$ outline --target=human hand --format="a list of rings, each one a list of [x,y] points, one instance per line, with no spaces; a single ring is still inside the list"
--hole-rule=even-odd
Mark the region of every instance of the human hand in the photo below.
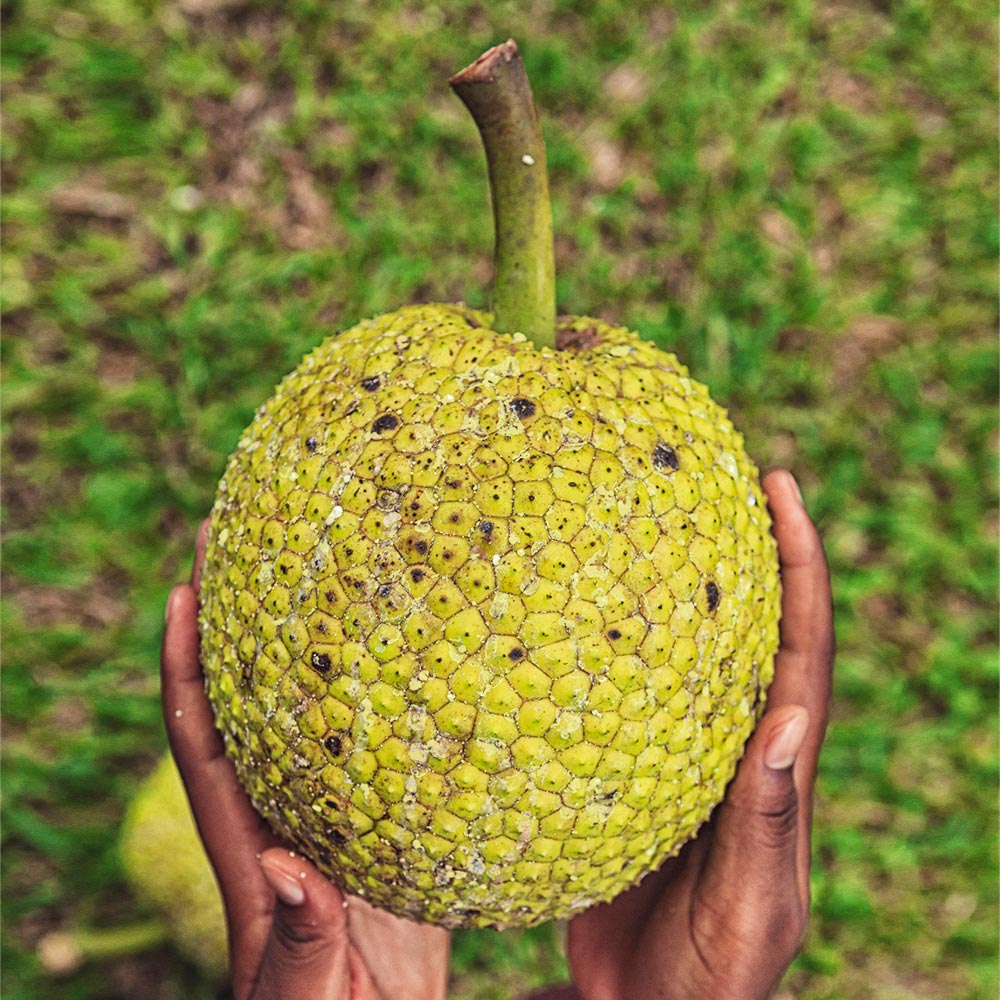
[[[770,995],[803,943],[809,907],[810,838],[813,784],[828,713],[834,646],[830,583],[820,539],[802,503],[797,485],[789,473],[777,470],[763,479],[778,544],[783,591],[780,647],[764,716],[750,741],[723,803],[697,837],[657,871],[613,901],[586,910],[571,921],[568,933],[569,961],[578,994],[585,1000],[762,1000]]]
[[[304,858],[288,851],[254,810],[224,752],[205,691],[199,656],[197,622],[197,587],[205,543],[205,524],[199,533],[191,580],[170,592],[161,658],[162,701],[168,735],[206,851],[217,877],[226,910],[234,1000],[298,1000],[304,996],[335,1000],[434,1000],[445,997],[450,936],[442,929],[399,919],[337,889]]]

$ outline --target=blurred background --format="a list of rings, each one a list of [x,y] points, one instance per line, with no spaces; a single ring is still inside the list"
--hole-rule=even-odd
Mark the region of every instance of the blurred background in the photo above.
[[[212,997],[195,970],[166,945],[52,977],[35,956],[39,940],[50,930],[128,924],[147,915],[124,882],[115,833],[128,801],[165,746],[158,706],[157,661],[165,594],[187,572],[193,536],[238,434],[278,379],[327,333],[407,302],[442,299],[487,305],[493,240],[485,168],[475,129],[446,80],[491,43],[518,38],[543,116],[555,210],[559,309],[625,323],[678,354],[730,409],[759,464],[790,466],[823,533],[834,575],[839,648],[833,721],[822,761],[816,816],[813,920],[807,944],[778,995],[785,999],[994,998],[997,994],[997,226],[996,11],[977,0],[627,0],[413,3],[396,0],[89,0],[3,2],[3,852],[3,996],[9,999]],[[519,934],[457,934],[452,995],[459,1000],[499,1000],[565,975],[558,926]]]

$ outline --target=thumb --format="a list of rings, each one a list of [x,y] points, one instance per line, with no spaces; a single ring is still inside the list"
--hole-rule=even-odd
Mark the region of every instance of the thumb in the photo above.
[[[785,705],[767,712],[754,734],[718,814],[711,851],[703,875],[704,899],[713,901],[712,909],[725,914],[726,925],[745,946],[766,946],[785,953],[790,961],[800,946],[805,929],[807,902],[800,897],[798,876],[800,824],[800,809],[793,771],[808,730],[809,712],[801,705]]]
[[[261,871],[276,896],[272,924],[252,1000],[289,1000],[308,996],[330,1000],[345,1000],[350,995],[351,965],[348,939],[346,906],[343,894],[302,857],[284,848],[271,848],[260,855]]]
[[[809,725],[809,711],[801,705],[784,705],[765,714],[752,738],[724,803],[720,824],[732,826],[734,836],[738,833],[744,849],[751,848],[765,855],[769,863],[786,865],[788,850],[794,851],[798,836],[798,798],[794,778],[794,765],[803,746]]]

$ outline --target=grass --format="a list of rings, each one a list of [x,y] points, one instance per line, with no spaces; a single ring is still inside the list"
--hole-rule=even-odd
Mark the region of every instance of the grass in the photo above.
[[[124,885],[112,837],[126,801],[163,747],[155,674],[164,595],[186,569],[194,527],[209,507],[225,455],[274,382],[328,331],[412,300],[487,301],[492,237],[481,152],[473,129],[445,79],[488,45],[513,33],[521,43],[543,115],[555,205],[560,309],[622,321],[677,352],[731,409],[759,463],[791,466],[825,537],[835,582],[839,650],[834,716],[818,783],[813,922],[807,946],[780,988],[786,1000],[982,999],[997,995],[996,431],[997,343],[996,22],[987,6],[968,0],[651,2],[405,3],[236,0],[92,0],[77,4],[13,1],[3,6],[3,618],[3,995],[11,1000],[209,995],[169,949],[49,979],[33,955],[38,938],[53,927],[109,924],[141,915]],[[506,997],[565,975],[556,928],[523,935],[463,934],[456,937],[454,996],[462,1000]]]

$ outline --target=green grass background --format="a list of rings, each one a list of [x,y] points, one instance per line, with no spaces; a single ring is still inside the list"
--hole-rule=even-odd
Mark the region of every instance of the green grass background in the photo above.
[[[112,834],[129,797],[164,745],[155,673],[165,593],[187,570],[193,534],[240,429],[280,376],[326,333],[411,300],[488,301],[492,232],[483,162],[474,128],[445,81],[489,44],[517,36],[544,116],[557,235],[559,309],[623,322],[676,351],[731,409],[759,463],[793,468],[825,538],[835,582],[839,650],[834,711],[817,793],[813,921],[807,944],[779,992],[784,999],[994,998],[997,994],[996,435],[997,224],[995,10],[980,0],[646,0],[408,3],[391,0],[82,0],[11,0],[3,12],[3,828],[3,996],[7,998],[208,997],[208,991],[168,949],[48,979],[33,956],[39,936],[56,927],[112,924],[142,916],[124,885]],[[507,997],[565,974],[557,927],[520,935],[457,934],[453,996],[463,1000]]]

